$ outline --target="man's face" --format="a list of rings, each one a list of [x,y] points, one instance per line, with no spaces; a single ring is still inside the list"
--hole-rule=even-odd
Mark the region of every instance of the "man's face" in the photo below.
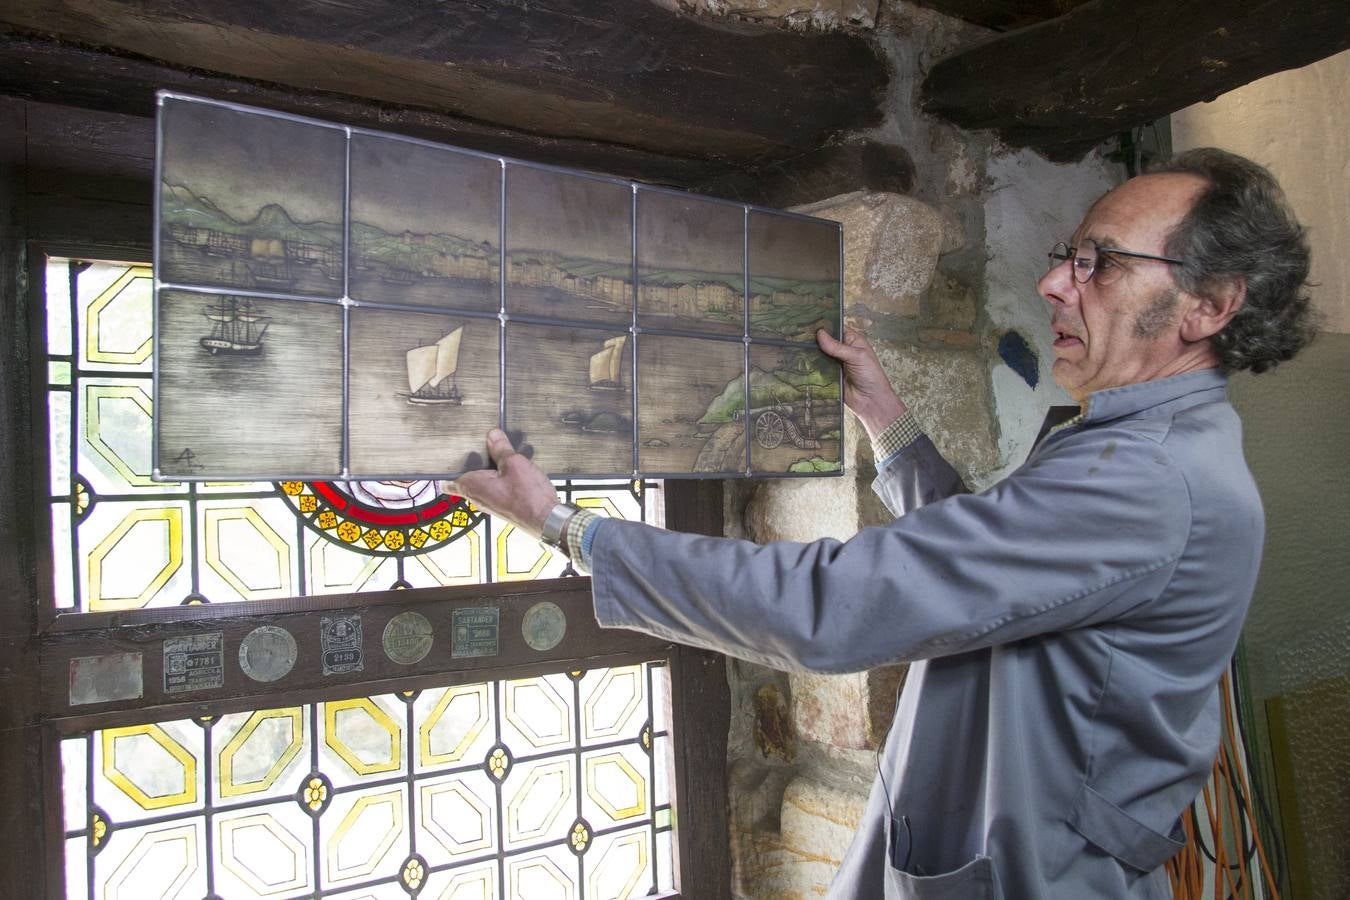
[[[1195,299],[1176,288],[1169,263],[1101,253],[1096,275],[1084,285],[1074,280],[1069,262],[1055,266],[1038,282],[1038,291],[1052,306],[1052,328],[1055,334],[1053,375],[1057,383],[1079,402],[1095,391],[1170,376],[1187,349],[1178,330],[1185,301]],[[1169,232],[1185,216],[1205,182],[1194,176],[1179,173],[1136,177],[1108,193],[1095,203],[1071,239],[1073,247],[1088,239],[1098,246],[1166,256],[1163,246]],[[1109,266],[1119,268],[1107,285],[1098,283]]]

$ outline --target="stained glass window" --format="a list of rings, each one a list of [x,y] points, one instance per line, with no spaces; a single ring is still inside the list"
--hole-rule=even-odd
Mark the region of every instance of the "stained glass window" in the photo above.
[[[664,664],[657,662],[167,722],[105,729],[62,740],[67,897],[154,900],[174,898],[427,897],[455,900],[627,898],[672,890],[671,742]]]
[[[504,524],[492,522],[465,499],[440,493],[435,482],[422,480],[157,483],[151,480],[152,274],[148,266],[52,259],[47,268],[47,340],[51,514],[55,608],[64,611],[98,611],[520,580],[574,574],[566,558]],[[561,481],[558,488],[567,499],[603,514],[660,523],[660,482],[622,480],[607,482]]]
[[[624,897],[667,891],[674,882],[667,666],[659,662],[419,690],[181,720],[100,728],[61,739],[67,896],[80,898],[393,897],[477,898]],[[425,480],[158,483],[151,480],[152,273],[143,265],[52,259],[46,269],[48,401],[54,609],[86,612],[534,579],[574,574],[567,559]],[[660,523],[664,511],[659,481],[558,482],[564,497],[607,516]]]

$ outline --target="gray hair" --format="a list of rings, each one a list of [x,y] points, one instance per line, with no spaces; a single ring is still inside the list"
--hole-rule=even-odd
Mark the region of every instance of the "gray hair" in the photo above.
[[[1164,253],[1185,262],[1172,268],[1178,285],[1189,293],[1205,296],[1230,279],[1240,278],[1246,285],[1245,302],[1223,330],[1211,339],[1224,373],[1248,369],[1259,374],[1289,359],[1310,342],[1317,332],[1318,318],[1304,289],[1309,272],[1310,252],[1305,230],[1297,221],[1277,181],[1266,168],[1240,156],[1214,148],[1198,148],[1183,153],[1150,170],[1150,174],[1180,173],[1198,176],[1209,184],[1168,237]]]

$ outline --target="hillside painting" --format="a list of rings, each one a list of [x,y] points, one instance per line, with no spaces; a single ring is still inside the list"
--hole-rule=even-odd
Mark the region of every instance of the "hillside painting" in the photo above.
[[[638,321],[641,326],[706,333],[741,334],[744,327],[744,207],[666,191],[639,190],[637,195]]]
[[[749,214],[747,239],[750,282],[749,334],[751,338],[773,339],[815,344],[815,331],[822,327],[839,336],[841,231],[837,223],[754,210]]]
[[[345,179],[345,134],[338,129],[166,98],[161,113],[161,164],[158,278],[167,283],[336,298],[343,295],[343,218]]]
[[[840,472],[842,461],[842,413],[839,364],[816,349],[750,345],[750,409],[747,416],[743,392],[734,385],[707,414],[709,419],[748,419],[751,467],[754,474],[819,474]]]
[[[351,222],[349,294],[355,299],[370,302],[492,312],[499,310],[501,162],[443,148],[372,135],[354,134],[351,149]]]
[[[621,326],[631,326],[633,303],[632,192],[629,186],[595,178],[511,164],[506,169],[506,268],[505,307],[507,314]]]

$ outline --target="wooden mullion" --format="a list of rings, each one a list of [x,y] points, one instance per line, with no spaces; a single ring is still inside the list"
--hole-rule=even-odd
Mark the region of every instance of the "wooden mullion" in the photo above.
[[[9,897],[40,897],[49,895],[45,833],[41,826],[45,798],[41,787],[47,784],[36,700],[38,647],[34,637],[36,596],[31,411],[31,350],[27,303],[23,288],[28,276],[24,260],[29,226],[25,187],[26,113],[23,103],[0,97],[0,460],[0,491],[11,512],[0,518],[0,667],[0,796],[7,800],[0,808],[0,881]]]
[[[727,748],[730,718],[730,698],[725,655],[681,646],[672,655],[670,664],[672,745],[675,749],[675,776],[672,792],[676,810],[674,835],[677,867],[676,884],[682,897],[729,900],[731,886]],[[722,483],[715,481],[672,481],[665,482],[668,528],[719,537],[724,533]]]

